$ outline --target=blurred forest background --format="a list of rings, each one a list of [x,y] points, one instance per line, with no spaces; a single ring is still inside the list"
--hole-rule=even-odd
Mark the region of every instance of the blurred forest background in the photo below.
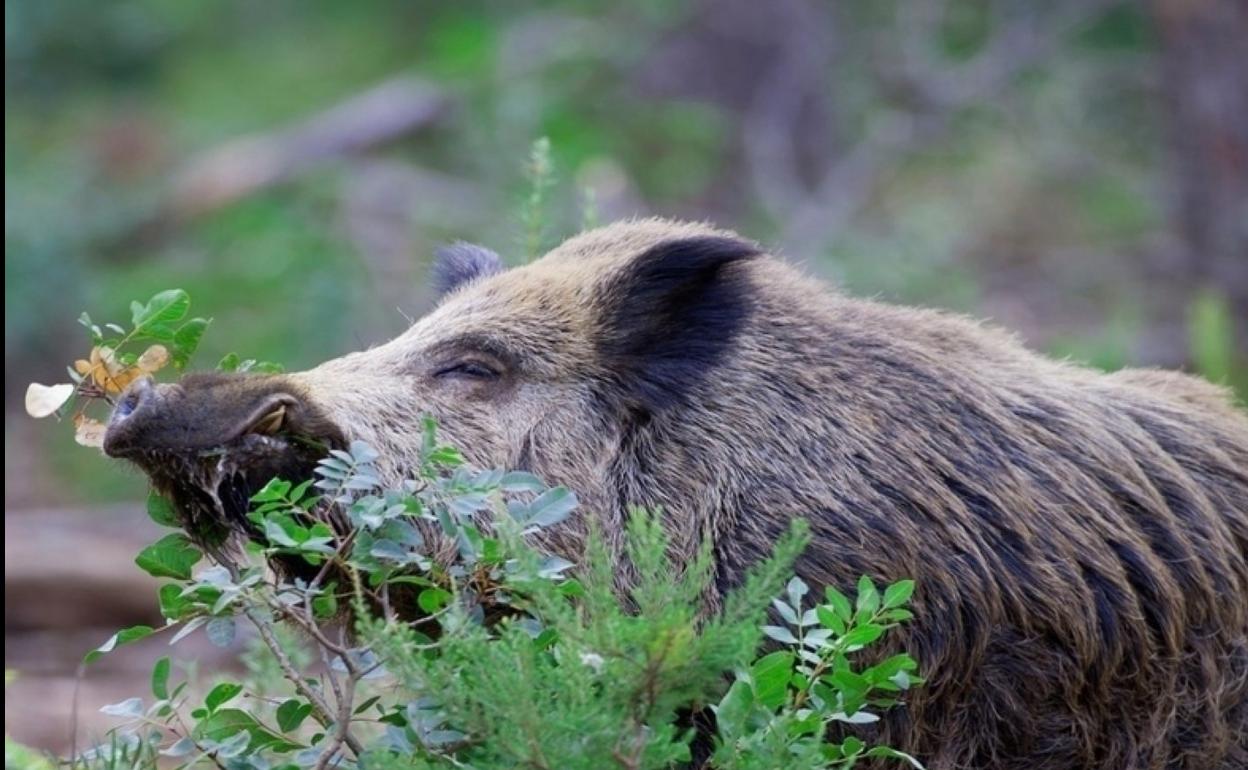
[[[228,350],[298,368],[392,337],[427,306],[425,272],[435,244],[465,237],[520,259],[526,158],[535,138],[549,136],[558,183],[550,192],[551,237],[578,229],[587,196],[599,221],[644,214],[710,219],[767,244],[855,293],[970,312],[1019,331],[1033,347],[1107,368],[1134,365],[1184,367],[1248,391],[1248,6],[1239,0],[843,0],[567,1],[540,3],[246,0],[5,0],[5,377],[6,667],[22,671],[6,702],[6,729],[37,745],[66,749],[73,663],[115,628],[154,617],[153,593],[130,562],[147,531],[139,500],[143,479],[73,444],[71,428],[33,423],[19,406],[26,383],[64,381],[63,366],[89,349],[77,314],[125,321],[128,302],[174,286],[190,291],[194,314],[214,317],[197,364],[209,368]],[[82,708],[88,713],[136,676],[122,657],[87,679]]]

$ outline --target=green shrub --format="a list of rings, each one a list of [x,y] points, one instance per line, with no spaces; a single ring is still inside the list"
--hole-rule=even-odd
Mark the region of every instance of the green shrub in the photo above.
[[[135,697],[104,709],[123,721],[106,742],[75,760],[84,767],[154,767],[158,759],[237,770],[281,767],[668,768],[689,763],[695,734],[687,715],[709,707],[716,716],[712,763],[719,768],[849,768],[859,756],[905,756],[849,737],[835,743],[827,737],[832,723],[868,723],[919,681],[914,660],[901,654],[864,669],[853,665],[859,651],[911,616],[903,607],[914,585],[906,580],[880,591],[864,577],[854,602],[830,587],[820,603],[799,579],[787,579],[808,535],[799,520],[714,615],[706,616],[700,601],[713,577],[708,548],[689,564],[671,561],[660,512],[633,510],[624,553],[632,578],[624,588],[617,579],[617,561],[599,532],[592,531],[580,566],[540,552],[529,537],[566,519],[576,509],[575,495],[526,473],[469,469],[456,449],[438,444],[433,423],[427,421],[422,468],[398,489],[382,488],[375,466],[378,454],[360,442],[323,459],[313,480],[297,485],[276,479],[254,496],[251,516],[265,542],[251,542],[236,556],[195,571],[205,555],[178,531],[142,551],[136,562],[153,576],[171,579],[158,591],[166,626],[126,628],[87,656],[88,661],[156,632],[180,639],[201,629],[217,644],[230,644],[240,623],[255,627],[265,653],[252,652],[249,676],[217,681],[201,698],[187,681],[176,682],[167,657],[154,666],[150,698]],[[318,572],[312,581],[280,578],[264,565],[273,556],[304,560]],[[433,530],[455,542],[451,563],[429,559],[425,536]],[[153,495],[148,510],[161,525],[173,524],[169,504]],[[345,533],[322,522],[330,505],[346,513]],[[420,607],[416,621],[395,607]]]

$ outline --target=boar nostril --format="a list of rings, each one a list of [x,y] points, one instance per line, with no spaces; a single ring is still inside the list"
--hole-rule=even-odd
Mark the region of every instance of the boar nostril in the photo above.
[[[150,378],[142,378],[128,388],[114,409],[113,420],[119,420],[128,417],[140,408],[142,404],[150,399],[154,391]]]
[[[103,449],[106,455],[117,457],[124,457],[136,450],[134,443],[136,434],[135,426],[141,426],[143,422],[134,416],[141,411],[151,411],[153,402],[157,400],[156,388],[150,378],[143,378],[133,383],[121,396],[114,408],[104,435]]]

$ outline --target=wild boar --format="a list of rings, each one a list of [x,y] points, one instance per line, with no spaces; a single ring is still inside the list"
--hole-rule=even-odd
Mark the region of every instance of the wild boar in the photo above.
[[[295,374],[268,376],[195,375],[171,385],[138,384],[123,398],[107,430],[106,451],[138,462],[177,502],[191,531],[219,536],[245,526],[246,498],[273,475],[306,479],[317,456],[298,436],[335,445],[362,438],[380,451],[393,481],[408,473],[420,447],[420,415],[429,413],[474,465],[528,470],[578,492],[584,512],[553,535],[550,549],[576,562],[590,515],[617,544],[628,505],[660,506],[679,554],[712,543],[716,586],[708,606],[772,545],[794,516],[809,520],[814,538],[796,569],[808,583],[848,587],[862,573],[880,580],[916,579],[915,620],[899,642],[919,659],[928,682],[882,723],[877,739],[921,757],[930,768],[1248,768],[1248,418],[1220,387],[1177,373],[1135,370],[1104,374],[1034,354],[1006,333],[957,315],[854,299],[822,284],[731,233],[693,224],[642,219],[578,235],[534,263],[506,270],[494,253],[464,244],[444,252],[437,268],[443,295],[436,308],[395,340]],[[236,456],[228,479],[206,476],[196,453],[216,446]]]

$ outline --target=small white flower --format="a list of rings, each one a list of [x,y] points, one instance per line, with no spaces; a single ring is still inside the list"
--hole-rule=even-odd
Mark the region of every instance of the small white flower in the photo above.
[[[593,669],[595,673],[600,673],[605,661],[601,655],[592,652],[580,653],[580,659],[583,664]]]

